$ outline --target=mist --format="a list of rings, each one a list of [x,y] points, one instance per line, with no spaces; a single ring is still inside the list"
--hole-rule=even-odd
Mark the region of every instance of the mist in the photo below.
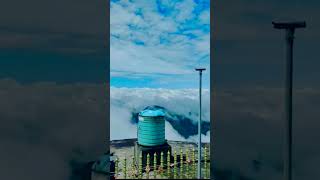
[[[191,120],[192,126],[197,127],[199,106],[199,95],[198,89],[170,89],[138,88],[119,88],[111,87],[110,92],[110,132],[110,140],[120,139],[137,138],[137,125],[131,122],[132,113],[136,113],[151,105],[155,105],[163,107],[171,114],[170,120],[178,122],[174,126],[179,126],[181,125],[179,117],[186,117],[182,120]],[[169,123],[166,120],[166,139],[170,140],[195,142],[197,135],[192,135],[184,136],[176,130],[178,128],[171,125],[174,123]],[[202,120],[205,122],[210,122],[210,92],[206,88],[203,92],[203,107],[202,109],[203,113]],[[207,131],[206,134],[202,135],[204,142],[210,142],[210,131]],[[127,131],[120,131],[120,129],[124,129]],[[209,128],[209,123],[207,123],[207,127]],[[179,127],[182,128],[190,128],[188,127]]]

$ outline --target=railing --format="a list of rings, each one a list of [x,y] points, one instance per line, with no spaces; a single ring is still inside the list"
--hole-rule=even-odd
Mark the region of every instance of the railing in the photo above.
[[[142,169],[142,155],[140,155],[138,163],[137,164],[135,160],[133,155],[132,160],[129,164],[126,157],[122,159],[115,159],[115,172],[111,173],[115,179],[173,179],[197,179],[197,165],[196,152],[194,148],[190,150],[186,149],[184,153],[180,148],[180,157],[178,160],[177,153],[176,149],[173,154],[173,163],[171,160],[170,151],[168,151],[167,156],[167,162],[164,162],[164,154],[165,153],[161,152],[160,159],[160,165],[157,165],[157,154],[155,153],[153,157],[153,164],[150,163],[150,154],[147,155],[146,167]],[[202,174],[202,178],[206,179],[210,179],[210,165],[209,148],[204,147],[203,155],[203,159],[201,163]]]

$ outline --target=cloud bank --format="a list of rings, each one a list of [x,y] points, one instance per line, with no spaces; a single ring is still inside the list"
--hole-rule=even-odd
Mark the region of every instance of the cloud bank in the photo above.
[[[212,156],[214,161],[214,170],[217,179],[245,179],[249,180],[282,179],[283,175],[283,157],[284,127],[284,89],[280,88],[239,88],[237,89],[221,89],[216,94],[214,106],[215,113],[212,119],[214,136],[211,142],[213,146]],[[315,144],[313,140],[320,137],[318,129],[320,125],[316,111],[320,105],[319,93],[319,89],[309,88],[302,88],[294,90],[293,111],[293,177],[296,179],[311,179],[319,176],[317,167],[314,163],[318,160],[320,155],[319,144]]]
[[[164,107],[169,111],[175,114],[182,115],[190,119],[193,125],[197,127],[198,117],[198,89],[181,89],[177,90],[167,89],[138,88],[119,88],[111,87],[110,92],[110,138],[111,140],[118,139],[137,138],[137,131],[136,124],[131,122],[133,112],[138,112],[151,105],[156,105]],[[185,138],[169,123],[166,120],[166,139],[171,140],[188,141],[195,142],[197,135],[195,135]],[[209,90],[204,89],[203,92],[203,113],[202,120],[206,122],[210,122],[210,107]],[[203,141],[209,142],[210,138],[210,130],[203,137]],[[172,119],[176,121],[180,120],[173,117]],[[121,129],[126,130],[125,133]],[[175,125],[180,125],[180,123]]]
[[[60,85],[53,83],[46,83],[20,84],[13,80],[2,80],[0,82],[0,117],[1,121],[0,134],[1,147],[0,150],[0,160],[1,178],[8,180],[22,179],[29,180],[73,180],[80,179],[84,172],[76,172],[78,168],[95,159],[106,152],[107,142],[107,115],[106,110],[107,106],[104,85],[88,84],[72,84]]]

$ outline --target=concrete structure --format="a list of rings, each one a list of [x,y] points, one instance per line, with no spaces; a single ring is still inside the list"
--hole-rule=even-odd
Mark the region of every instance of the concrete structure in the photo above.
[[[150,156],[150,163],[153,167],[154,161],[154,153],[158,154],[157,155],[157,165],[160,165],[160,161],[161,153],[162,151],[164,154],[163,159],[166,164],[167,160],[167,153],[169,150],[170,154],[172,154],[171,147],[166,141],[165,144],[164,144],[156,146],[143,146],[139,145],[137,142],[135,143],[134,152],[136,163],[136,164],[140,163],[138,161],[140,157],[141,154],[142,156],[142,167],[146,167],[147,157],[148,153]],[[171,157],[172,159],[172,156]]]

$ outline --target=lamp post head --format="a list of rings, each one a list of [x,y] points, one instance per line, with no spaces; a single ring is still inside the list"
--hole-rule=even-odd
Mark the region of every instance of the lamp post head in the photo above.
[[[306,26],[306,22],[304,21],[298,21],[294,22],[272,22],[273,25],[275,29],[290,29],[301,28],[305,28]]]
[[[195,68],[196,71],[201,71],[199,72],[204,71],[207,69],[205,68]]]

